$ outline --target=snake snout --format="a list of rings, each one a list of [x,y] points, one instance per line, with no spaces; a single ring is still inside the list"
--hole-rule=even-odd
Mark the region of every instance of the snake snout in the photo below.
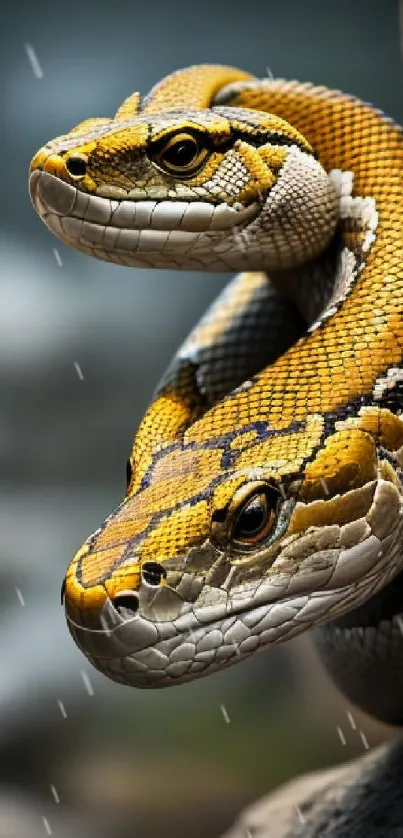
[[[63,216],[69,215],[76,200],[77,191],[75,187],[60,179],[53,174],[43,170],[35,169],[30,176],[29,182],[31,199],[35,208],[41,217],[47,214],[52,213]]]

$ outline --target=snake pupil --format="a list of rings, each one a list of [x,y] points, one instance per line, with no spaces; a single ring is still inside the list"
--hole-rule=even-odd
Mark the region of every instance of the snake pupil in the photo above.
[[[174,166],[181,167],[185,167],[191,164],[198,152],[198,146],[196,141],[192,139],[184,139],[173,144],[166,149],[163,156],[166,162]]]
[[[243,546],[256,544],[266,538],[270,533],[276,520],[280,495],[276,487],[268,486],[261,488],[248,498],[240,509],[232,531],[232,541]]]
[[[161,579],[166,577],[166,572],[162,565],[156,562],[146,562],[142,567],[142,572],[143,580],[149,584],[157,586],[161,583]]]
[[[236,537],[241,538],[249,538],[258,534],[267,521],[268,511],[264,496],[260,495],[252,500],[245,508],[238,519],[236,530]]]

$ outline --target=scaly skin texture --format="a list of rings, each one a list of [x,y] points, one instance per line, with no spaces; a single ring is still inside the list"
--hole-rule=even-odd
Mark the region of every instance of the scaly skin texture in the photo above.
[[[90,120],[39,150],[31,165],[31,195],[37,211],[53,232],[78,249],[121,264],[213,270],[244,269],[200,322],[173,360],[137,432],[129,462],[127,495],[118,508],[82,546],[68,568],[63,591],[68,622],[74,638],[95,666],[115,680],[138,686],[163,686],[198,677],[359,607],[390,582],[402,568],[402,422],[403,142],[401,129],[371,107],[341,93],[294,82],[258,80],[231,68],[200,66],[166,77],[143,102],[137,93],[124,102],[114,120]],[[189,169],[183,162],[195,137],[195,158]],[[176,156],[178,141],[189,145]]]

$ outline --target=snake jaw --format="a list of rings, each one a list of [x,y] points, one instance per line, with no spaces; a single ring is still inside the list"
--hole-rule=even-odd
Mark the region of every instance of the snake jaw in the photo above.
[[[216,205],[199,200],[117,200],[88,194],[46,172],[34,171],[30,178],[31,197],[36,210],[48,228],[63,241],[77,249],[104,260],[132,266],[174,267],[216,270],[229,270],[228,259],[234,259],[234,245],[241,249],[247,264],[247,241],[242,238],[244,229],[261,214],[261,203],[257,201],[244,206],[239,203],[232,206],[222,201]],[[231,250],[232,256],[224,255]]]
[[[49,172],[37,169],[30,175],[30,191],[33,204],[40,217],[52,232],[74,248],[104,260],[131,266],[175,267],[207,270],[252,269],[257,267],[282,268],[305,261],[307,257],[305,227],[311,226],[311,216],[317,217],[319,205],[323,208],[323,221],[316,225],[316,238],[309,237],[310,258],[324,249],[333,234],[337,220],[337,197],[332,182],[316,161],[297,149],[291,149],[277,181],[266,196],[261,194],[250,203],[220,201],[216,204],[197,196],[190,199],[133,199],[119,200],[86,193]],[[300,200],[286,206],[287,182],[305,173],[306,185]]]

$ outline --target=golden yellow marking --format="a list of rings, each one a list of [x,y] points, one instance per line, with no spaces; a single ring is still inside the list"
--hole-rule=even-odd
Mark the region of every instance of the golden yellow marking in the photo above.
[[[42,154],[38,153],[32,162],[32,169],[41,167],[47,172],[56,176],[63,180],[67,180],[67,173],[64,160],[60,155],[54,154]]]
[[[186,505],[177,511],[173,511],[169,516],[161,519],[146,536],[140,547],[140,555],[143,561],[152,560],[162,563],[167,559],[178,557],[185,553],[193,546],[200,543],[207,538],[210,532],[210,510],[206,501],[199,501],[198,503]]]
[[[124,121],[131,118],[135,117],[138,113],[140,101],[140,92],[135,92],[126,98],[122,104],[117,111],[114,118],[117,121]]]
[[[113,160],[118,154],[125,150],[133,151],[144,149],[148,140],[148,129],[147,125],[143,123],[139,124],[114,131],[104,137],[100,137],[96,143],[96,147],[97,155]]]
[[[402,419],[386,409],[369,406],[361,408],[359,415],[348,419],[338,423],[338,427],[343,428],[358,427],[361,431],[366,431],[372,435],[374,439],[389,451],[394,451],[400,448],[403,444],[403,423]]]
[[[161,540],[161,554],[168,555],[170,539],[179,538],[174,525],[183,514],[181,526],[189,539],[188,521],[201,520],[197,504],[182,508],[175,517],[173,511],[164,519],[154,522],[152,532],[148,535],[147,528],[153,516],[168,512],[177,504],[189,502],[199,493],[207,490],[211,481],[211,474],[219,472],[222,451],[218,449],[209,449],[194,451],[175,451],[166,453],[154,466],[152,483],[149,487],[127,499],[120,509],[110,517],[106,526],[94,539],[89,554],[84,553],[81,568],[83,585],[96,584],[106,577],[112,566],[121,560],[130,541],[145,532],[145,538],[136,543],[134,562],[147,553],[147,543],[155,544],[155,532]],[[149,558],[155,560],[155,555]]]
[[[285,429],[295,420],[302,420],[311,413],[335,412],[361,393],[371,393],[375,382],[384,372],[385,367],[400,364],[403,347],[403,322],[398,312],[397,275],[388,274],[378,292],[379,317],[376,321],[373,315],[373,294],[369,269],[365,268],[354,293],[344,301],[342,309],[327,322],[326,329],[317,330],[308,339],[300,342],[257,377],[253,388],[219,403],[211,409],[204,419],[195,422],[186,434],[186,441],[203,441],[228,431],[241,429],[251,421],[265,421],[269,415],[272,429]],[[381,263],[389,259],[403,258],[403,250],[388,251],[385,231],[377,236],[373,249]],[[403,288],[403,268],[400,268],[399,280]],[[391,305],[395,305],[395,311],[389,313]]]
[[[375,479],[377,474],[377,458],[374,440],[368,434],[356,429],[352,429],[339,431],[327,438],[323,448],[319,451],[314,461],[307,464],[305,471],[305,478],[301,491],[300,496],[303,501],[307,501],[322,498],[327,494],[331,496],[359,487]]]
[[[302,503],[296,504],[287,532],[287,537],[306,531],[311,527],[331,526],[336,524],[340,526],[363,517],[369,511],[374,495],[375,485],[372,483],[364,487],[350,491],[342,496],[337,496],[329,500],[316,500],[306,505]]]
[[[288,149],[269,145],[267,145],[257,149],[260,156],[269,168],[276,174],[287,158]]]
[[[191,67],[173,74],[162,80],[151,90],[148,99],[143,108],[142,113],[148,114],[157,113],[177,107],[195,109],[201,109],[210,107],[214,95],[225,85],[238,81],[247,81],[253,79],[252,75],[239,69],[218,65],[203,65]]]
[[[258,441],[258,435],[257,431],[249,430],[233,439],[230,445],[230,448],[235,451],[238,450],[242,451],[246,447],[251,444]]]
[[[120,567],[109,576],[105,581],[105,588],[108,595],[112,600],[118,593],[124,590],[136,590],[139,588],[141,581],[141,572],[139,563],[134,561],[133,564],[124,565]]]
[[[310,456],[315,447],[319,445],[322,437],[324,426],[324,419],[320,414],[308,417],[306,427],[299,431],[294,430],[289,433],[271,437],[243,451],[236,460],[236,470],[260,468],[268,474],[279,478],[283,475],[297,471],[305,459]]]
[[[41,148],[34,156],[31,161],[29,170],[29,174],[32,174],[33,170],[42,169],[44,163],[50,151],[46,151],[45,148]]]
[[[133,469],[132,480],[127,495],[132,496],[137,492],[147,471],[153,460],[153,455],[160,447],[164,447],[176,439],[181,428],[188,425],[192,421],[193,412],[191,403],[184,400],[180,401],[176,395],[171,395],[167,392],[156,399],[148,409],[141,423],[132,449],[131,458]]]
[[[248,203],[259,195],[266,192],[276,181],[276,176],[263,159],[256,149],[251,148],[249,144],[243,141],[237,141],[235,145],[236,152],[237,152],[249,174],[249,181],[245,187],[241,189],[238,195],[238,200],[243,203]]]
[[[212,508],[213,511],[223,510],[229,505],[235,493],[247,480],[246,475],[237,475],[231,477],[220,484],[215,488],[213,493]]]
[[[105,603],[107,596],[105,589],[102,585],[93,585],[87,589],[78,581],[77,572],[77,567],[81,565],[81,561],[88,553],[87,541],[77,552],[69,566],[66,576],[65,595],[66,601],[80,612],[83,610],[99,612]]]

